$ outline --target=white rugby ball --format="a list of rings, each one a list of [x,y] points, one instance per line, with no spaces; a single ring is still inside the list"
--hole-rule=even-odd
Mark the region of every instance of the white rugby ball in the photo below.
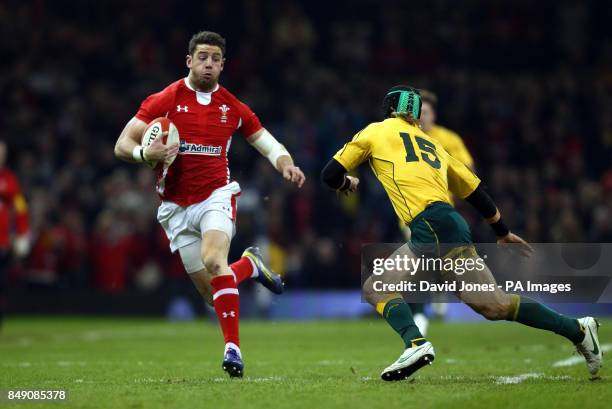
[[[168,144],[179,143],[180,140],[178,131],[175,125],[166,117],[159,117],[149,123],[143,134],[141,143],[143,148],[149,146],[158,136],[164,132],[168,132],[168,134],[163,137],[164,144]],[[165,168],[169,167],[175,159],[176,155],[167,158],[164,164]],[[150,161],[145,162],[152,168],[157,168],[158,162]]]

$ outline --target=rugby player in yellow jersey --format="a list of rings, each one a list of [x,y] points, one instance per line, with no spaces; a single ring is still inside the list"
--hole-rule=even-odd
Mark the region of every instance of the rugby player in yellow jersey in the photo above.
[[[334,190],[348,194],[356,192],[360,179],[345,174],[368,160],[373,172],[386,191],[398,217],[411,228],[412,235],[408,245],[410,255],[456,259],[478,258],[467,223],[450,203],[450,193],[468,201],[494,229],[498,244],[514,243],[523,255],[529,255],[531,248],[523,239],[512,233],[504,223],[495,204],[481,185],[480,180],[468,167],[448,154],[440,144],[421,130],[417,124],[421,111],[421,98],[417,89],[400,85],[389,90],[383,100],[384,121],[370,124],[354,136],[330,161],[323,170],[321,176],[323,183]],[[531,327],[552,331],[570,340],[584,357],[590,373],[595,376],[602,365],[602,355],[598,339],[598,323],[591,317],[575,319],[564,316],[527,297],[506,293],[496,286],[492,273],[486,269],[470,272],[469,280],[484,284],[493,284],[494,291],[485,293],[457,292],[457,296],[474,310],[488,319],[516,321]],[[397,360],[382,372],[381,379],[389,381],[405,379],[421,367],[433,361],[435,356],[433,345],[422,336],[414,322],[410,308],[399,293],[384,293],[373,291],[370,278],[364,285],[364,297],[403,339],[406,348]]]
[[[474,171],[474,162],[473,158],[462,139],[458,134],[449,129],[437,124],[437,104],[438,100],[436,94],[427,90],[420,90],[422,103],[420,120],[419,121],[421,129],[429,136],[434,139],[452,156]],[[428,319],[424,312],[424,303],[409,303],[413,313],[415,323],[423,335],[425,335],[428,327]],[[432,296],[434,302],[431,304],[434,314],[439,317],[446,315],[447,305],[444,301],[445,295],[441,293],[434,293]],[[407,225],[400,222],[400,228],[405,238],[410,240],[410,230]],[[451,197],[451,204],[453,204],[453,197]]]

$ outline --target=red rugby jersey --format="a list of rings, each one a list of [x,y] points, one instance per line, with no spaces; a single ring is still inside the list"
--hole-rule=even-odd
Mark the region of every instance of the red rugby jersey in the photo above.
[[[164,116],[170,119],[177,127],[180,138],[180,149],[177,157],[164,178],[162,169],[158,169],[157,191],[162,199],[185,206],[206,200],[215,189],[230,183],[230,177],[227,156],[233,133],[238,130],[244,137],[250,136],[262,128],[260,121],[247,105],[243,103],[226,89],[220,85],[211,93],[195,91],[189,84],[186,77],[171,84],[161,91],[144,99],[135,117],[147,123],[158,117]]]

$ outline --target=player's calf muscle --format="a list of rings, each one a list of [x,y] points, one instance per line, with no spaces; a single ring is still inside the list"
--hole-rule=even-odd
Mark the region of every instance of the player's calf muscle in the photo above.
[[[204,269],[189,275],[196,288],[206,303],[212,306],[213,305],[212,292],[212,288],[210,282],[210,278],[207,273],[208,272]]]
[[[490,299],[484,299],[481,301],[473,301],[466,304],[472,308],[476,312],[484,317],[488,320],[504,320],[511,319],[513,314],[512,307],[513,303],[510,295],[500,290],[494,294],[494,297]]]

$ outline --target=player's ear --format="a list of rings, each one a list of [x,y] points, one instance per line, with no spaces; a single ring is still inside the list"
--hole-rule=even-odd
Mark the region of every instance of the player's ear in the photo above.
[[[220,67],[221,71],[223,70],[224,66],[224,64],[226,60],[225,58],[222,58]]]
[[[192,59],[191,55],[187,54],[186,57],[186,66],[190,69],[191,69],[192,63]]]

